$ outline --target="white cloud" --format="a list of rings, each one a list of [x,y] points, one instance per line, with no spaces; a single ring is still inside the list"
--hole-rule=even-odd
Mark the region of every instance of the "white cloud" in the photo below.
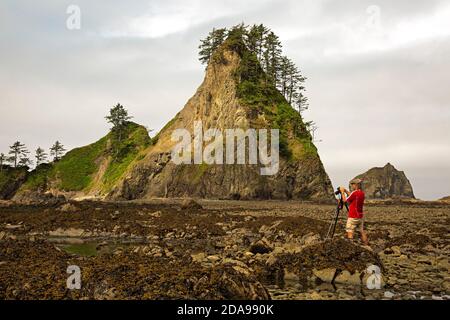
[[[239,13],[241,14],[264,5],[269,0],[258,0],[236,1],[229,0],[221,1],[212,1],[194,0],[188,1],[174,0],[170,0],[159,3],[150,3],[148,12],[141,15],[129,18],[126,22],[126,26],[120,26],[119,29],[108,26],[104,27],[101,34],[108,37],[124,37],[129,36],[133,37],[154,38],[160,38],[175,33],[185,31],[190,28]]]
[[[446,4],[436,8],[432,14],[421,16],[416,16],[412,18],[406,17],[399,19],[388,19],[393,21],[389,23],[384,21],[384,15],[388,16],[390,12],[384,12],[382,7],[374,6],[367,7],[366,15],[357,16],[342,23],[337,23],[330,26],[324,32],[334,33],[338,41],[325,48],[324,52],[324,56],[363,54],[373,52],[381,52],[414,45],[421,42],[450,36],[450,5]]]

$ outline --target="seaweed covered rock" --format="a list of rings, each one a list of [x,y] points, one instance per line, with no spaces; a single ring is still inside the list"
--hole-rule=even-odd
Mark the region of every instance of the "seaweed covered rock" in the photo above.
[[[375,253],[349,240],[339,238],[323,242],[304,248],[294,259],[295,265],[304,270],[332,268],[347,270],[351,272],[364,270],[368,264],[377,264],[381,265],[381,262]],[[289,260],[292,258],[287,256],[285,259]]]
[[[270,295],[256,277],[229,264],[218,265],[213,267],[206,267],[194,262],[187,256],[154,257],[125,250],[110,254],[100,255],[87,259],[82,258],[66,253],[49,242],[41,241],[13,241],[0,241],[0,256],[2,260],[0,267],[0,299],[159,299],[270,299]],[[82,273],[82,285],[81,290],[66,290],[67,266],[72,264],[79,266]]]
[[[361,281],[368,266],[375,265],[383,269],[382,263],[378,255],[371,251],[346,239],[334,239],[304,247],[300,252],[295,252],[283,253],[269,257],[265,264],[260,266],[252,266],[259,272],[259,278],[263,281],[283,281],[286,272],[295,274],[302,285],[306,286],[308,282],[315,278],[325,282],[333,282],[337,279],[343,282],[350,282]]]

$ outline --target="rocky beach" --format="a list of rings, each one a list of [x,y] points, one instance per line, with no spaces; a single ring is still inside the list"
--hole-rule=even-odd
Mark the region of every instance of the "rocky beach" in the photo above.
[[[343,238],[345,213],[341,215],[335,238],[331,240],[324,239],[334,212],[334,205],[294,201],[245,201],[161,199],[128,202],[64,201],[60,199],[50,204],[21,205],[5,201],[0,206],[0,299],[293,299],[450,299],[449,233],[450,206],[443,202],[372,202],[367,205],[366,225],[371,247],[362,246],[358,240],[350,241]],[[67,268],[71,265],[79,266],[81,273],[81,290],[67,289]],[[379,268],[381,284],[379,289],[368,286],[374,266]]]

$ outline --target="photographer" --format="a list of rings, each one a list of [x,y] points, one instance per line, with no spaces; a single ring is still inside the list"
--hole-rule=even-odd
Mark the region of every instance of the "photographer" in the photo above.
[[[362,179],[353,179],[350,184],[352,191],[351,193],[343,187],[338,188],[341,192],[343,201],[349,204],[349,208],[348,217],[346,225],[346,231],[348,239],[353,239],[355,230],[360,232],[362,242],[366,245],[368,245],[368,238],[366,233],[364,229],[364,217],[363,209],[365,197],[364,193],[361,189]]]

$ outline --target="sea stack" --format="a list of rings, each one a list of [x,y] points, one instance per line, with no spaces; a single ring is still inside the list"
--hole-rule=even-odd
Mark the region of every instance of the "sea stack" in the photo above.
[[[412,186],[410,182],[403,171],[398,171],[392,164],[388,163],[383,167],[376,167],[371,169],[366,172],[355,177],[363,180],[363,189],[368,199],[387,199],[404,198],[413,199],[415,198]]]
[[[108,196],[112,200],[128,200],[140,198],[165,197],[193,197],[219,199],[297,199],[312,200],[331,199],[333,194],[332,185],[301,116],[274,86],[267,84],[267,76],[240,38],[228,38],[213,54],[208,64],[204,81],[193,96],[184,107],[161,131],[154,139],[144,158],[136,163]],[[172,134],[176,129],[188,130],[193,139],[195,135],[194,129],[199,122],[202,126],[202,130],[214,129],[223,132],[228,129],[279,129],[280,141],[279,169],[275,175],[262,175],[260,171],[261,166],[252,164],[175,164],[171,158],[171,151],[178,141],[173,141]],[[251,69],[253,75],[249,78],[243,73]]]

